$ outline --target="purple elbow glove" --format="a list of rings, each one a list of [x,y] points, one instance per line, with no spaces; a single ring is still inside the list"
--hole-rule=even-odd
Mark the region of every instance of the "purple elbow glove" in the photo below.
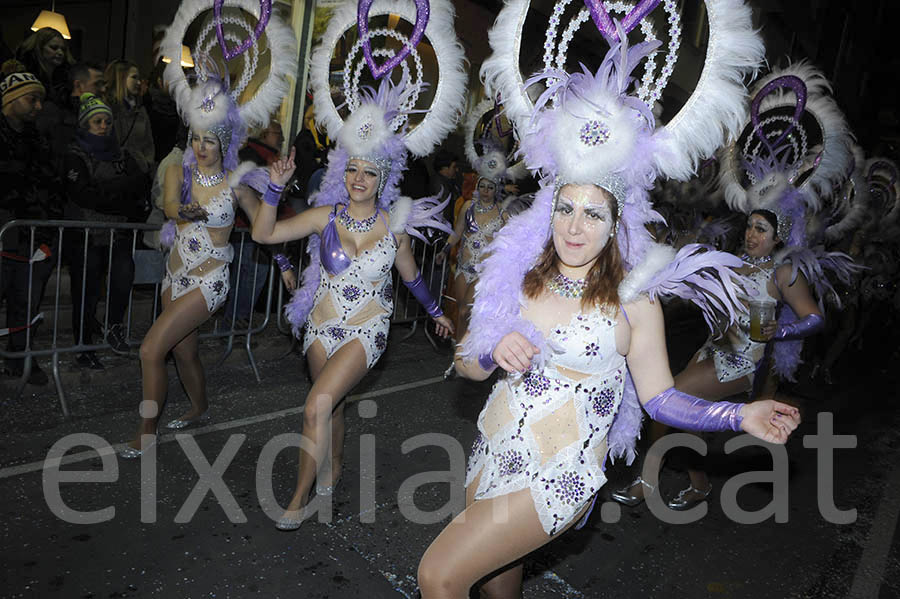
[[[444,315],[437,301],[433,298],[422,277],[420,272],[412,282],[402,281],[416,299],[423,307],[430,316],[435,319]]]
[[[728,430],[741,431],[742,417],[740,413],[743,404],[728,402],[710,402],[682,392],[672,387],[651,398],[644,406],[645,411],[655,420],[679,429],[711,432]]]
[[[478,363],[480,368],[487,372],[492,372],[496,368],[497,364],[492,357],[492,353],[485,353],[478,356]]]
[[[274,254],[273,258],[282,273],[283,272],[294,269],[289,259],[283,254],[278,253]]]
[[[775,340],[794,340],[804,338],[819,332],[824,329],[825,321],[823,316],[816,314],[809,314],[804,318],[793,323],[780,325],[774,336]]]
[[[271,182],[270,181],[261,199],[268,205],[276,207],[279,205],[284,187]]]

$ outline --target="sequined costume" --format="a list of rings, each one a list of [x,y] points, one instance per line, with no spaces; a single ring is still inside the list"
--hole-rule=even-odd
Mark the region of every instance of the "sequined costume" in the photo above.
[[[465,228],[462,238],[457,263],[457,272],[462,274],[469,285],[477,279],[477,272],[476,268],[481,258],[481,253],[491,240],[493,236],[504,224],[503,217],[499,214],[480,227],[475,217],[475,203],[474,200],[465,214]]]
[[[562,529],[582,511],[605,482],[604,463],[607,450],[606,437],[622,399],[626,369],[625,358],[615,350],[615,318],[606,311],[596,310],[586,314],[576,313],[567,325],[556,326],[548,336],[548,344],[556,349],[541,370],[532,370],[521,376],[503,378],[496,383],[478,420],[479,433],[472,450],[467,470],[466,487],[481,473],[475,498],[481,500],[529,488],[544,531],[551,535]]]
[[[199,288],[206,302],[209,312],[213,314],[224,302],[229,292],[229,276],[228,265],[233,257],[233,249],[228,240],[234,221],[235,212],[232,188],[228,188],[211,198],[205,208],[208,214],[207,222],[191,222],[178,225],[175,242],[166,265],[166,274],[162,283],[162,293],[171,287],[172,302],[193,290]]]
[[[364,250],[352,258],[344,253],[337,230],[335,217],[342,205],[337,205],[329,216],[329,221],[322,233],[322,241],[320,247],[321,279],[308,320],[304,344],[304,353],[318,339],[329,358],[341,347],[355,339],[359,340],[365,351],[368,369],[375,364],[386,348],[391,316],[393,309],[393,288],[391,280],[391,271],[397,251],[397,241],[390,229],[372,248]]]
[[[719,382],[728,382],[747,376],[753,381],[756,369],[765,352],[766,343],[753,341],[750,337],[750,322],[748,314],[739,314],[735,323],[720,338],[710,337],[698,352],[698,362],[712,357]],[[756,298],[769,298],[776,301],[768,292],[767,284],[774,274],[774,266],[763,268],[755,268],[746,278],[757,293]]]

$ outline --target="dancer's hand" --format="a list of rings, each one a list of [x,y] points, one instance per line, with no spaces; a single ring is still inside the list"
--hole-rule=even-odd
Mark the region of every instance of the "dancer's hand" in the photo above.
[[[771,320],[761,324],[760,331],[763,337],[767,340],[771,340],[774,336],[777,330],[778,324],[777,320]]]
[[[455,332],[453,324],[447,316],[443,315],[433,320],[435,321],[435,330],[437,335],[443,338],[447,338]]]
[[[181,220],[192,222],[199,222],[197,221],[207,222],[208,218],[208,214],[204,207],[200,206],[200,204],[196,202],[189,203],[191,204],[182,205],[179,209],[178,215]]]
[[[518,372],[522,373],[530,369],[532,359],[540,350],[519,332],[511,332],[504,336],[495,347],[492,353],[492,357],[499,366],[510,373]]]
[[[284,284],[287,289],[292,291],[297,288],[297,280],[296,275],[293,269],[289,269],[281,272],[281,276]]]
[[[289,156],[275,161],[269,167],[269,177],[271,182],[279,186],[284,186],[292,177],[296,167],[294,162],[296,149],[292,146]]]
[[[797,427],[801,421],[798,409],[790,405],[772,400],[761,400],[744,405],[741,411],[742,419],[741,428],[746,432],[766,442],[784,444],[790,435]]]

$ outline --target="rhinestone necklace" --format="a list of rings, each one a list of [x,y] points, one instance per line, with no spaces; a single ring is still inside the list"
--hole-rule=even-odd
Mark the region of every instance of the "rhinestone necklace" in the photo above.
[[[490,212],[494,210],[494,202],[488,208],[482,208],[482,201],[475,201],[474,204],[475,211],[479,213],[486,213]]]
[[[586,279],[572,279],[560,273],[553,278],[549,280],[545,283],[546,288],[554,293],[563,297],[574,299],[579,299],[583,297],[586,287]]]
[[[378,214],[377,211],[371,216],[362,220],[357,220],[350,216],[345,206],[339,214],[338,217],[342,225],[350,232],[359,232],[359,233],[371,231],[377,219]]]
[[[760,257],[755,257],[745,253],[741,257],[742,261],[748,264],[758,267],[772,259],[772,255],[768,255]]]
[[[224,170],[214,175],[205,175],[199,171],[196,167],[194,170],[194,177],[196,182],[203,187],[213,187],[222,183],[225,178],[225,174]]]

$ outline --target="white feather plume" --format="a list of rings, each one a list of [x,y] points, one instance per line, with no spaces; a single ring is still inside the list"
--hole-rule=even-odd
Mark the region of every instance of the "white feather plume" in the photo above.
[[[424,34],[437,56],[439,74],[433,101],[423,120],[405,134],[405,143],[410,152],[418,157],[427,155],[455,128],[464,105],[467,79],[464,51],[456,36],[454,26],[455,12],[450,0],[431,0],[430,15]],[[314,50],[310,62],[310,82],[313,92],[316,123],[324,127],[329,136],[336,138],[344,123],[332,99],[329,79],[331,60],[338,42],[348,30],[357,27],[357,1],[348,0],[336,8],[321,40]],[[411,23],[415,23],[416,5],[410,0],[374,0],[369,13],[370,17],[389,14],[397,15]]]

